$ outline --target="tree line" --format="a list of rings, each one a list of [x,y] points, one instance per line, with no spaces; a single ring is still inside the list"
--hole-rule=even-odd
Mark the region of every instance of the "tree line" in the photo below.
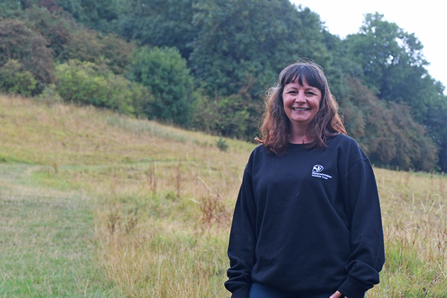
[[[130,115],[155,119],[187,128],[249,140],[259,135],[259,126],[264,103],[266,89],[273,85],[281,68],[298,60],[311,60],[322,66],[328,78],[331,89],[337,100],[349,135],[355,138],[375,165],[403,169],[447,171],[447,102],[442,84],[431,77],[425,67],[429,65],[423,54],[423,46],[414,34],[407,32],[378,13],[367,14],[358,33],[349,35],[344,40],[330,33],[315,12],[284,0],[24,0],[18,1],[0,0],[0,89],[5,93],[15,93],[107,108]]]

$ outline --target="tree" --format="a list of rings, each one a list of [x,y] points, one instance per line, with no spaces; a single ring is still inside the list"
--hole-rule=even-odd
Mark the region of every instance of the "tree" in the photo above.
[[[99,64],[106,63],[115,74],[123,74],[127,68],[130,62],[130,54],[134,46],[134,43],[129,43],[124,40],[115,34],[107,34],[103,35],[93,30],[83,29],[85,30],[79,30],[72,34],[70,39],[64,47],[64,50],[60,56],[60,60],[64,62],[68,61],[70,59],[91,62]]]
[[[349,35],[345,41],[347,47],[352,58],[361,65],[363,72],[362,76],[367,84],[382,101],[402,103],[410,108],[411,117],[424,127],[424,131],[434,142],[438,147],[440,168],[445,171],[447,168],[444,161],[446,156],[445,135],[441,133],[440,127],[445,124],[442,117],[438,117],[438,110],[434,111],[434,106],[441,110],[447,105],[446,97],[443,95],[444,87],[441,83],[433,79],[425,68],[428,64],[423,55],[423,47],[419,40],[412,34],[406,32],[395,24],[384,20],[384,15],[377,14],[366,14],[364,23],[358,34]]]
[[[0,1],[0,16],[3,18],[10,18],[14,16],[16,12],[21,10],[21,5],[19,1],[1,0]]]
[[[101,42],[103,46],[102,53],[105,59],[107,64],[115,74],[123,74],[126,70],[129,65],[130,61],[130,57],[129,53],[132,53],[133,49],[136,45],[132,42],[127,42],[116,34],[107,34],[101,38]]]
[[[358,34],[349,35],[345,41],[349,49],[352,58],[362,66],[365,82],[376,94],[382,100],[398,102],[404,102],[412,108],[412,115],[417,122],[423,123],[429,106],[438,96],[435,86],[436,82],[429,76],[425,68],[428,64],[422,52],[423,46],[414,34],[407,33],[394,23],[385,21],[383,15],[376,13],[365,15],[364,23]]]
[[[441,100],[430,106],[427,114],[431,116],[427,118],[426,125],[429,134],[433,139],[438,147],[438,152],[439,160],[438,165],[440,170],[447,173],[447,116],[447,101],[444,97],[444,100]]]
[[[405,170],[412,168],[418,170],[430,171],[435,167],[437,160],[437,149],[431,137],[425,133],[424,128],[413,120],[410,113],[410,109],[403,103],[388,103],[381,101],[358,79],[347,78],[348,93],[349,95],[343,102],[341,108],[342,108],[348,134],[357,140],[363,149],[368,155],[373,163],[380,166],[385,166],[389,165],[395,167]]]
[[[70,59],[75,60],[91,62],[98,62],[103,52],[103,46],[97,32],[93,30],[84,29],[86,30],[80,30],[74,33],[70,39],[64,47],[64,50],[61,55],[62,61],[66,61]]]
[[[122,15],[119,21],[118,32],[128,40],[135,39],[139,41],[143,45],[147,45],[161,47],[174,47],[178,48],[183,58],[188,60],[191,50],[189,45],[198,34],[198,28],[192,24],[193,17],[195,12],[193,0],[131,0],[129,5],[128,12]]]
[[[22,66],[26,70],[32,73],[37,82],[37,92],[42,90],[45,84],[51,84],[54,80],[53,52],[47,46],[47,42],[40,34],[36,33],[31,30],[21,22],[16,20],[0,20],[0,67],[4,65],[11,59],[16,59]]]
[[[195,12],[192,24],[200,30],[191,45],[192,52],[189,59],[189,64],[200,86],[212,102],[208,105],[209,111],[217,110],[217,115],[212,122],[213,131],[226,135],[230,135],[251,140],[259,134],[258,130],[265,91],[274,84],[280,71],[289,64],[301,59],[311,59],[324,66],[330,66],[330,55],[323,42],[322,25],[318,15],[309,10],[294,6],[287,0],[197,0],[194,6]],[[210,118],[206,112],[202,111],[200,118]]]
[[[280,70],[287,65],[300,58],[310,58],[321,64],[328,58],[328,54],[322,42],[321,25],[318,15],[306,8],[302,10],[294,6],[287,0],[199,0],[195,5],[196,12],[192,23],[199,28],[200,32],[191,44],[192,52],[189,60],[189,64],[202,87],[211,95],[215,93],[224,96],[236,94],[242,89],[248,89],[247,95],[256,98],[274,83]]]
[[[37,5],[40,7],[44,7],[45,8],[50,12],[62,12],[63,10],[63,8],[57,5],[57,1],[55,0],[40,0]]]
[[[67,14],[59,14],[51,13],[49,10],[58,11],[62,8],[54,6],[55,0],[42,0],[40,3],[49,7],[33,7],[24,11],[18,16],[24,22],[27,27],[40,34],[47,40],[47,47],[51,49],[56,57],[59,57],[67,43],[71,40],[72,36],[70,31],[74,29],[72,19],[67,19]]]
[[[186,126],[190,123],[193,103],[193,94],[194,81],[186,65],[186,60],[182,59],[177,48],[159,48],[155,47],[151,49],[146,46],[137,51],[134,55],[129,68],[129,75],[131,80],[142,84],[148,88],[155,99],[145,110],[146,115],[150,118],[155,118],[174,123]]]
[[[340,103],[346,98],[348,97],[348,89],[346,79],[346,77],[355,78],[364,78],[362,66],[352,58],[347,47],[347,44],[337,36],[332,34],[325,30],[322,31],[324,37],[323,41],[331,56],[330,64],[325,66],[325,74],[331,87],[331,92]]]
[[[122,3],[128,0],[81,0],[83,1],[75,0],[57,0],[57,5],[69,13],[78,21],[84,24],[91,29],[93,29],[107,33],[113,32],[118,21],[120,9],[124,4]]]

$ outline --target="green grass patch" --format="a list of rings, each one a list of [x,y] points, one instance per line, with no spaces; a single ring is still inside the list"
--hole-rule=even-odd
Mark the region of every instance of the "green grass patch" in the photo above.
[[[21,160],[16,158],[13,156],[11,156],[0,153],[0,163],[18,163],[27,164],[31,164],[31,162],[25,160]]]
[[[77,194],[60,192],[43,188],[26,186],[28,177],[23,177],[28,171],[23,171],[11,172],[16,179],[11,178],[10,183],[0,185],[0,297],[110,297],[114,295],[110,285],[100,282],[101,273],[97,268],[94,261],[94,244],[93,215],[86,198]],[[5,175],[5,170],[11,170],[11,167],[5,169],[0,164],[0,171]]]

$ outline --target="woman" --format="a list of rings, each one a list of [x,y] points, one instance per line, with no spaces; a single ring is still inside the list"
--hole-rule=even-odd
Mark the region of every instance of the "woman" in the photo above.
[[[264,298],[287,297],[314,298],[364,297],[366,291],[379,282],[379,274],[384,262],[384,249],[380,207],[375,178],[369,160],[354,140],[345,135],[345,129],[337,113],[337,106],[322,70],[313,63],[294,63],[280,73],[277,85],[270,90],[262,131],[261,145],[252,152],[245,170],[234,214],[228,251],[231,267],[228,271],[229,280],[224,284],[234,297]]]

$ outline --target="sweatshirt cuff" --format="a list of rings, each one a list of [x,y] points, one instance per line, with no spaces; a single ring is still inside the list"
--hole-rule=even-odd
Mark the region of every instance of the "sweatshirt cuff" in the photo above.
[[[233,292],[231,298],[248,298],[249,296],[249,289],[247,288],[242,288],[244,289],[235,290],[237,291]]]
[[[338,291],[342,293],[345,296],[349,298],[364,298],[365,293],[366,291],[362,285],[348,277],[339,288]]]

